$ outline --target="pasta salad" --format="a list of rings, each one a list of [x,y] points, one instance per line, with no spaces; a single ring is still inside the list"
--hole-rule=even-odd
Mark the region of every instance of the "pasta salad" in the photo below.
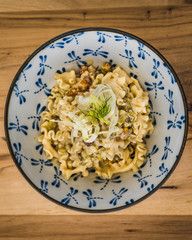
[[[147,151],[145,140],[145,136],[152,133],[153,129],[152,120],[150,117],[150,109],[148,92],[144,91],[137,80],[131,77],[119,66],[112,67],[109,62],[104,62],[101,68],[90,65],[83,65],[78,73],[73,70],[60,74],[55,72],[55,77],[56,83],[52,90],[48,100],[47,109],[42,113],[41,134],[38,140],[43,144],[43,148],[48,158],[59,162],[62,175],[68,180],[73,174],[80,173],[84,176],[88,176],[90,169],[94,169],[96,174],[101,177],[109,180],[113,174],[117,173],[130,171],[137,172],[146,159]]]

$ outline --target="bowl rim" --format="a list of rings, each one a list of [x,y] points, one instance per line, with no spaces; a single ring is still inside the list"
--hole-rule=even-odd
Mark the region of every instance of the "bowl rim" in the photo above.
[[[43,196],[53,202],[63,207],[73,210],[90,213],[101,213],[112,212],[120,210],[125,209],[138,203],[144,200],[150,196],[155,192],[166,182],[173,172],[178,164],[182,155],[187,140],[188,128],[188,110],[187,103],[183,88],[179,79],[176,73],[170,64],[164,56],[157,50],[151,45],[144,40],[134,35],[124,31],[116,29],[111,28],[99,27],[90,27],[86,28],[81,28],[72,30],[58,35],[51,39],[47,41],[39,47],[26,59],[17,72],[10,86],[7,96],[5,105],[4,118],[4,128],[7,145],[12,158],[16,166],[20,172],[30,185],[38,192]],[[132,203],[118,207],[107,209],[88,209],[67,205],[62,203],[50,196],[41,191],[24,172],[18,162],[15,156],[11,143],[9,135],[8,126],[8,117],[9,105],[13,90],[14,86],[20,75],[29,62],[41,51],[50,44],[60,39],[69,35],[76,34],[82,32],[89,32],[92,31],[101,31],[115,33],[130,37],[140,42],[146,46],[154,52],[167,66],[170,70],[174,77],[181,93],[184,106],[185,116],[185,126],[183,138],[179,153],[172,167],[167,174],[162,180],[154,189]]]

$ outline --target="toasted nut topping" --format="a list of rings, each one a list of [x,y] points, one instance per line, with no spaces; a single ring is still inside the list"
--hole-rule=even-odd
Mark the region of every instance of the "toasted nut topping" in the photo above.
[[[78,90],[74,88],[72,89],[70,89],[67,94],[67,96],[76,96],[78,94]]]
[[[88,66],[86,65],[82,65],[84,66],[81,66],[80,70],[80,74],[81,74],[88,70]]]
[[[111,66],[112,65],[108,62],[104,62],[102,65],[102,73],[105,74],[112,71]]]
[[[78,84],[78,86],[79,90],[83,92],[87,90],[88,89],[88,85],[87,81],[83,79],[84,80],[81,80]]]
[[[90,87],[92,83],[92,79],[88,76],[86,76],[86,78],[85,76],[83,80],[85,80]]]

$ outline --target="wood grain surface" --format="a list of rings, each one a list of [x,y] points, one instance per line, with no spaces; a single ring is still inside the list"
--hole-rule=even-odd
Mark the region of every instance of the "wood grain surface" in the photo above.
[[[0,109],[0,239],[37,239],[84,239],[185,239],[191,239],[192,229],[192,98],[192,4],[192,0],[123,0],[119,1],[113,0],[100,0],[96,1],[80,0],[34,0],[26,1],[0,0]],[[108,27],[115,28],[129,32],[147,41],[163,54],[173,67],[180,79],[186,95],[189,113],[189,128],[186,146],[178,167],[164,185],[154,194],[144,201],[128,209],[112,213],[93,215],[74,211],[63,208],[49,201],[36,192],[19,173],[10,156],[7,146],[4,133],[4,107],[7,93],[16,72],[27,57],[38,47],[49,39],[64,32],[83,27]]]
[[[149,240],[153,239],[158,240],[162,239],[166,240],[170,239],[177,240],[182,240],[190,239],[192,220],[190,216],[168,216],[148,216],[142,217],[137,215],[133,216],[120,216],[110,217],[106,215],[101,217],[100,215],[98,216],[76,216],[67,215],[65,216],[53,216],[49,217],[45,216],[6,216],[0,217],[0,240],[10,239],[11,240],[21,239],[34,240],[51,240],[56,239],[77,240],[81,239],[86,240],[92,239],[97,240],[117,240],[121,239],[134,240],[140,240],[145,239]]]

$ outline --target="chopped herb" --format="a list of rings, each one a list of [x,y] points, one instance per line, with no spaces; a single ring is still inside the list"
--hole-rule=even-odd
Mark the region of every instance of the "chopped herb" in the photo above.
[[[107,99],[103,102],[103,103],[97,106],[94,102],[93,102],[91,107],[88,108],[86,112],[85,112],[81,110],[80,111],[86,116],[92,117],[98,119],[98,120],[102,120],[105,124],[107,124],[106,120],[103,118],[108,115],[108,114],[111,110],[111,108],[109,104],[108,103],[108,102],[111,97]]]

